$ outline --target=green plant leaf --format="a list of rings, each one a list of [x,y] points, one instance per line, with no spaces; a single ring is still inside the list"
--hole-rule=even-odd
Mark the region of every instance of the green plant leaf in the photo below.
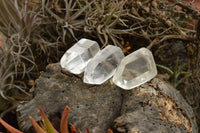
[[[29,118],[31,122],[33,127],[35,128],[33,129],[37,132],[35,133],[46,133],[38,124],[31,116]]]
[[[43,121],[39,121],[39,124],[42,129],[46,132],[47,132],[46,128],[42,122]]]
[[[190,62],[188,62],[183,65],[178,69],[178,73],[181,73],[179,72],[183,71],[183,69],[187,67]]]
[[[65,108],[62,115],[60,127],[61,133],[68,133],[69,132],[68,129],[68,115],[70,111],[68,107],[65,107]]]
[[[166,72],[167,70],[167,72],[171,77],[174,73],[171,69],[167,67],[162,65],[156,64],[156,66],[165,70]]]
[[[44,123],[48,132],[49,133],[58,133],[58,132],[53,126],[49,120],[40,106],[39,105],[39,109],[42,117],[44,121]]]
[[[16,129],[7,123],[2,119],[0,117],[0,122],[9,132],[14,133],[24,133]]]
[[[189,72],[182,72],[182,75],[184,73],[186,75],[178,81],[176,85],[177,86],[183,82],[183,81],[187,79],[191,76],[192,76],[192,73]]]

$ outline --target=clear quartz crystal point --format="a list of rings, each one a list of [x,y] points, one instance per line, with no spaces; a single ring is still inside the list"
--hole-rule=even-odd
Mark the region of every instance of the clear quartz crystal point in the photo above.
[[[113,82],[118,86],[124,89],[128,90],[136,87],[148,81],[157,75],[157,70],[152,53],[151,52],[151,51],[145,48],[142,48],[138,50],[125,57],[121,62],[121,63],[117,69],[114,76],[113,77]]]
[[[109,45],[106,47],[95,56],[88,64],[85,70],[84,75],[84,82],[90,84],[101,84],[103,83],[114,75],[114,73],[117,67],[120,63],[122,59],[123,57],[124,59],[124,55],[122,51],[119,47],[111,45]]]
[[[60,61],[61,67],[70,72],[74,74],[79,74],[83,72],[88,63],[91,59],[92,58],[98,53],[100,49],[98,43],[95,41],[90,40],[88,39],[84,39],[84,38],[80,40],[69,49],[68,49],[62,57]]]

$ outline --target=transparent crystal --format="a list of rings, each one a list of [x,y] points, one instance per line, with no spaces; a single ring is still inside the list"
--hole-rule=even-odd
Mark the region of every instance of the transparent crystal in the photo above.
[[[84,38],[80,40],[69,49],[68,49],[62,57],[60,61],[61,67],[70,72],[74,74],[79,74],[83,72],[88,63],[91,59],[91,58],[95,56],[96,54],[100,49],[98,43],[95,41],[90,40],[88,39],[84,39]]]
[[[152,53],[151,52],[151,51],[145,48],[142,48],[138,50],[125,57],[121,62],[121,63],[117,69],[113,77],[113,82],[118,86],[124,89],[128,90],[136,87],[148,81],[157,75],[157,70]]]
[[[116,46],[110,45],[109,45],[106,47],[95,56],[88,64],[85,70],[84,75],[84,82],[90,84],[101,84],[105,82],[107,80],[113,76],[116,69],[119,64],[124,56],[124,55],[120,48]]]

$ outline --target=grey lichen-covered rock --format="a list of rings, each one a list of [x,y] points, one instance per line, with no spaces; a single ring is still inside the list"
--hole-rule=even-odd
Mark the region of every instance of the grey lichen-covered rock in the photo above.
[[[114,126],[117,131],[121,133],[127,133],[125,132],[136,133],[187,133],[191,132],[194,133],[198,133],[198,129],[195,117],[192,109],[186,102],[179,92],[172,87],[166,83],[162,81],[155,77],[151,82],[148,83],[129,91],[126,91],[122,94],[124,95],[122,107],[121,112],[121,116],[117,118],[114,122]]]
[[[108,82],[103,85],[99,86],[94,86],[88,85],[83,83],[81,79],[72,75],[68,75],[67,73],[62,73],[61,69],[59,64],[52,64],[47,67],[47,72],[41,74],[40,78],[36,82],[34,93],[34,98],[30,101],[26,103],[22,104],[18,107],[17,112],[19,112],[19,116],[18,118],[20,127],[25,131],[32,132],[28,129],[32,126],[31,125],[28,118],[29,115],[33,117],[35,120],[39,120],[40,116],[38,106],[41,106],[44,111],[53,123],[58,130],[59,128],[59,123],[62,112],[67,105],[70,108],[69,121],[71,123],[83,131],[85,130],[84,127],[87,126],[91,132],[96,133],[102,133],[106,130],[108,130],[111,125],[113,121],[119,114],[121,107],[122,102],[121,89],[116,87]]]
[[[19,126],[26,132],[31,132],[31,125],[27,116],[31,116],[36,120],[40,120],[41,118],[39,113],[38,106],[41,106],[56,128],[59,129],[60,117],[65,106],[68,106],[71,110],[69,116],[69,123],[71,123],[84,132],[84,127],[87,126],[92,133],[105,133],[107,129],[112,128],[117,133],[166,133],[184,133],[188,132],[197,133],[198,129],[192,109],[186,102],[182,96],[172,87],[157,78],[155,78],[151,81],[139,87],[133,89],[129,91],[123,90],[114,85],[110,81],[98,86],[92,85],[94,86],[88,85],[83,83],[81,78],[62,71],[59,64],[49,64],[47,68],[46,72],[42,72],[40,77],[36,82],[34,89],[34,98],[30,101],[24,102],[17,107]]]

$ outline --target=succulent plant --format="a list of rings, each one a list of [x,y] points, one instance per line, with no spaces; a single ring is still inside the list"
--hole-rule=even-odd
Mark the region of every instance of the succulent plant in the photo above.
[[[30,95],[22,88],[24,87],[20,86],[19,85],[15,79],[16,72],[15,71],[15,63],[13,59],[11,54],[10,54],[12,50],[7,46],[5,41],[3,40],[4,45],[2,46],[0,46],[0,113],[1,111],[0,117],[3,117],[7,111],[8,112],[11,109],[15,106],[15,108],[18,102],[14,97],[11,96],[16,96],[21,93],[21,94]],[[9,107],[10,109],[8,109]]]
[[[58,133],[58,132],[53,126],[45,114],[41,107],[39,107],[40,112],[42,117],[43,122],[40,121],[40,126],[31,116],[29,117],[34,129],[36,132],[37,133]],[[69,133],[68,126],[68,115],[70,111],[71,110],[67,107],[65,107],[65,108],[62,115],[60,126],[60,132],[63,133]],[[10,125],[6,123],[3,119],[0,118],[0,124],[2,124],[9,132],[14,133],[24,133],[16,129]],[[75,127],[71,124],[70,129],[71,129],[70,133],[75,133],[77,132]],[[90,133],[89,129],[86,126],[85,128],[87,133]],[[113,133],[111,129],[110,130],[109,128],[108,133]],[[78,128],[78,133],[83,133],[79,130]]]
[[[177,58],[176,63],[174,69],[175,70],[172,70],[169,68],[165,66],[157,64],[158,67],[164,70],[169,74],[170,78],[170,83],[173,87],[177,88],[176,87],[191,76],[193,75],[191,74],[193,73],[189,72],[183,70],[188,66],[189,62],[184,64],[183,65],[179,67],[178,64],[179,66],[179,58]]]
[[[11,36],[14,34],[20,34],[18,35],[22,38],[28,38],[36,25],[37,24],[35,24],[38,19],[36,19],[36,15],[37,16],[34,12],[31,12],[28,8],[24,7],[20,7],[20,5],[23,6],[27,6],[24,4],[19,3],[16,1],[8,1],[0,0],[0,13],[1,11],[0,18],[0,31],[6,36]]]
[[[27,8],[26,4],[22,4],[17,1],[8,0],[10,1],[8,1],[0,0],[0,13],[1,11],[0,18],[0,30],[6,38],[5,42],[7,46],[10,50],[10,55],[15,64],[15,74],[19,74],[21,79],[22,78],[36,67],[35,62],[34,63],[35,58],[32,51],[30,41],[31,35],[34,30],[37,26],[37,24],[39,20],[36,13],[32,12],[29,8]]]

